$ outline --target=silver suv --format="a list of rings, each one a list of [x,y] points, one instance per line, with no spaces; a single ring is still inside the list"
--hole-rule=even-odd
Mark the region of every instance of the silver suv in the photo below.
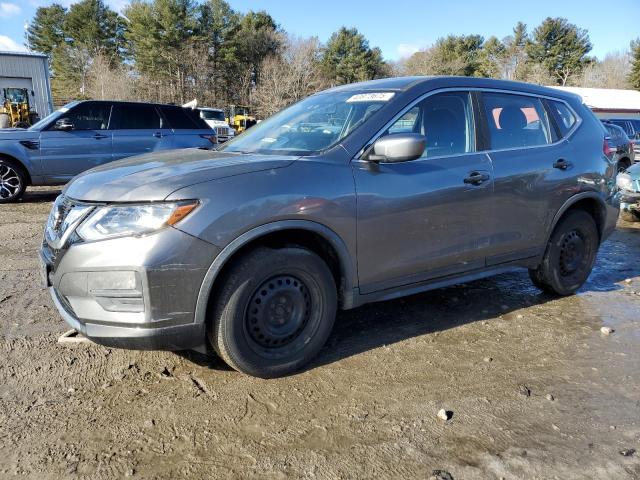
[[[0,203],[14,202],[20,199],[28,185],[61,185],[85,170],[119,159],[147,152],[190,147],[211,148],[216,144],[215,132],[191,110],[171,105],[127,102],[101,101],[81,101],[70,103],[27,129],[0,129]]]
[[[606,154],[605,129],[576,95],[532,85],[487,79],[448,77],[387,79],[339,87],[311,96],[248,130],[214,151],[190,150],[155,153],[101,166],[74,178],[54,204],[47,226],[41,253],[43,277],[62,316],[74,328],[96,342],[110,346],[143,349],[213,349],[234,369],[261,377],[275,377],[297,371],[320,351],[331,330],[337,311],[520,268],[527,268],[535,286],[557,295],[573,295],[589,276],[600,243],[614,230],[618,212],[614,164]]]

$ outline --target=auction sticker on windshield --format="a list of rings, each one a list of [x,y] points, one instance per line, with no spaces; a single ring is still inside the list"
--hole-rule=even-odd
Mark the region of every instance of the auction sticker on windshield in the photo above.
[[[372,93],[355,94],[345,101],[348,103],[363,102],[373,102],[377,101],[381,102],[385,102],[391,99],[395,94],[395,92],[376,92]]]

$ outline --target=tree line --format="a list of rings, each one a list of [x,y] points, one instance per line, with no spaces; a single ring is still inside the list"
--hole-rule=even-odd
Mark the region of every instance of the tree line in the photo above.
[[[640,89],[640,39],[631,43],[629,50],[611,54],[600,61],[590,56],[592,46],[587,31],[561,18],[548,18],[530,32],[525,24],[517,23],[511,35],[501,39],[493,36],[486,39],[479,35],[451,35],[437,40],[434,45],[395,63],[385,61],[379,48],[373,47],[357,29],[342,27],[323,44],[316,37],[300,38],[289,35],[267,11],[237,12],[225,0],[133,0],[118,14],[100,0],[82,0],[66,8],[58,3],[38,8],[26,31],[26,43],[30,50],[47,54],[51,59],[53,95],[57,102],[79,98],[128,99],[181,103],[197,98],[200,104],[213,106],[250,105],[262,116],[267,116],[314,92],[330,86],[396,75],[457,75],[491,77],[549,84]]]

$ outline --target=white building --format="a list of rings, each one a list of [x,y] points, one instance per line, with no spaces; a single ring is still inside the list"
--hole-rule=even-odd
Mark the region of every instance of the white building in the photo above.
[[[26,88],[29,92],[31,110],[36,112],[41,119],[48,115],[53,111],[53,105],[51,93],[48,59],[47,55],[21,52],[0,52],[0,92],[5,88],[11,87],[20,88]]]
[[[571,87],[554,87],[555,88],[573,93],[582,97],[584,103],[600,118],[640,118],[640,91],[632,90],[595,88]]]

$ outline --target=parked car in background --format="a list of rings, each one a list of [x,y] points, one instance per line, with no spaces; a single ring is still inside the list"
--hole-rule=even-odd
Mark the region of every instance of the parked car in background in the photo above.
[[[225,118],[224,110],[206,107],[198,107],[200,118],[204,120],[216,133],[219,142],[222,143],[227,141],[235,136],[235,130],[229,126]]]
[[[608,133],[607,142],[609,149],[608,154],[612,160],[617,165],[617,169],[620,173],[625,170],[635,162],[635,156],[634,145],[622,128],[607,121],[602,121]]]
[[[591,272],[600,243],[614,230],[619,211],[615,179],[616,167],[605,154],[605,129],[578,96],[550,88],[514,82],[464,77],[405,77],[345,85],[310,96],[258,124],[214,151],[189,150],[148,154],[90,170],[72,180],[52,207],[41,252],[43,276],[58,310],[69,325],[96,342],[115,347],[161,349],[213,348],[234,369],[261,377],[275,377],[297,371],[318,353],[332,330],[336,311],[496,274],[515,268],[527,268],[535,286],[554,295],[571,295],[581,287]]]
[[[603,119],[603,121],[616,125],[622,128],[625,132],[634,145],[634,150],[639,161],[640,159],[640,119],[612,118],[607,119]]]
[[[172,105],[128,102],[102,101],[76,101],[69,104],[38,122],[28,129],[0,129],[0,204],[15,201],[21,197],[28,185],[59,185],[67,182],[76,175],[88,169],[130,156],[156,151],[191,147],[212,148],[216,143],[215,134],[203,120],[191,110]]]
[[[620,214],[623,219],[627,221],[640,221],[640,163],[636,163],[624,172],[619,174],[616,180],[617,185],[620,190]]]

